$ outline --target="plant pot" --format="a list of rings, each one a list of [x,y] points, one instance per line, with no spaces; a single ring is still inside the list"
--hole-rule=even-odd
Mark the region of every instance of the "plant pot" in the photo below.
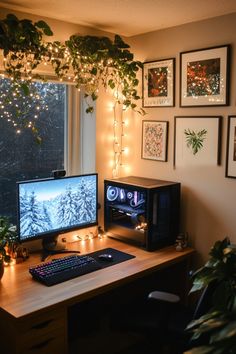
[[[0,281],[4,273],[4,263],[3,259],[0,259]]]

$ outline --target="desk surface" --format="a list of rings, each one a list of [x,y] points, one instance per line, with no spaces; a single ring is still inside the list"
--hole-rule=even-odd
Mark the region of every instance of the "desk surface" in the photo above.
[[[0,309],[6,314],[18,319],[31,315],[33,313],[41,312],[58,305],[65,306],[85,300],[115,288],[128,282],[175,263],[179,262],[193,253],[193,249],[188,248],[181,252],[177,252],[173,246],[152,252],[148,252],[139,248],[109,238],[95,239],[68,244],[68,249],[79,250],[83,254],[108,247],[116,248],[121,251],[129,253],[135,256],[135,258],[113,266],[93,272],[50,287],[43,285],[38,282],[33,280],[28,271],[30,265],[40,263],[40,254],[31,255],[27,261],[13,266],[6,267],[3,278],[0,283]]]

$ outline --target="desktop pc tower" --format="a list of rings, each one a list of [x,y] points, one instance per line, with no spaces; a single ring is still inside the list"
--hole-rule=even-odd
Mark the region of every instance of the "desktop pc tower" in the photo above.
[[[139,177],[130,176],[121,178],[108,180],[104,180],[104,227],[108,236],[129,243],[136,245],[149,251],[155,250],[175,243],[176,238],[179,232],[180,206],[180,194],[181,188],[180,183]]]

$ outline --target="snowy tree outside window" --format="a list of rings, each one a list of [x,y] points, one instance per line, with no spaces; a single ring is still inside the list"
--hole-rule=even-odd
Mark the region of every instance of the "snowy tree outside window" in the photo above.
[[[35,125],[39,132],[42,140],[41,144],[37,144],[31,130],[23,129],[19,135],[16,131],[12,126],[12,124],[0,114],[0,214],[11,218],[14,223],[16,220],[16,182],[19,181],[37,178],[46,178],[51,176],[51,171],[57,169],[64,169],[64,141],[66,116],[67,96],[67,88],[65,84],[43,83],[36,82],[37,88],[40,92],[45,110],[40,111],[37,118],[32,112],[36,110],[28,111],[34,121]],[[1,92],[7,91],[9,87],[9,79],[0,79],[0,86]],[[34,201],[34,195],[28,195],[26,199],[28,203]],[[47,218],[47,211],[44,205],[45,218]],[[25,207],[29,214],[29,206],[27,203]],[[37,208],[36,200],[33,208]],[[14,109],[11,114],[14,115]],[[40,219],[37,224],[40,225]]]

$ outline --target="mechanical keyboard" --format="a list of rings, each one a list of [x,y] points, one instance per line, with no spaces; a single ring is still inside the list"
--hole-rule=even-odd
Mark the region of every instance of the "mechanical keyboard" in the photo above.
[[[60,258],[33,266],[28,269],[33,278],[39,281],[48,286],[54,285],[76,277],[82,275],[89,273],[102,268],[102,267],[95,259],[88,255],[81,256],[75,255],[71,255]]]

